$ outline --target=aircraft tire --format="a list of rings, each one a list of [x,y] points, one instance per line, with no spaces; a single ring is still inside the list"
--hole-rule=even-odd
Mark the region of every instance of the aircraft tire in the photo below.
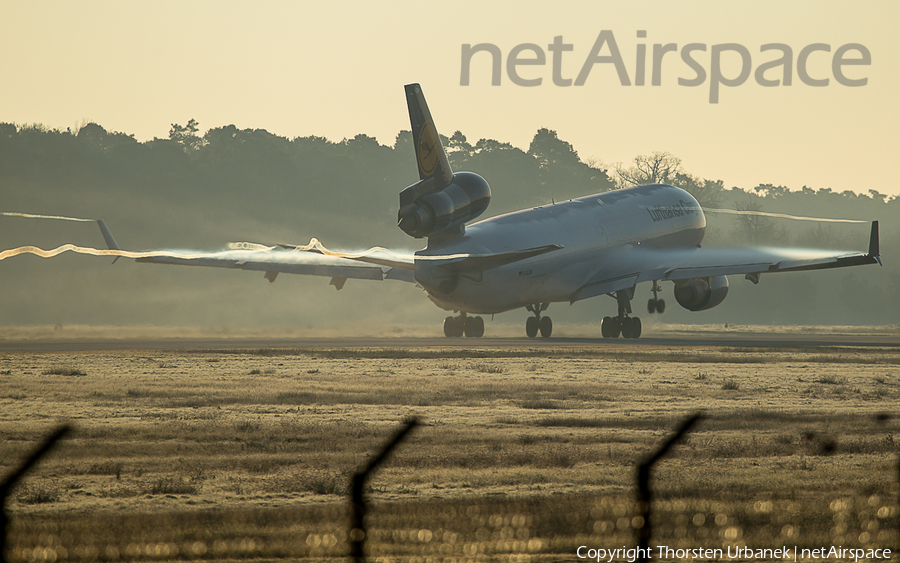
[[[533,338],[537,335],[539,328],[539,321],[537,317],[529,317],[526,321],[526,334],[529,338]]]
[[[647,309],[649,314],[652,314],[656,312],[657,304],[657,300],[652,298],[648,300]]]
[[[621,324],[621,334],[623,338],[629,339],[633,338],[632,334],[633,328],[633,318],[627,317],[622,319]]]
[[[664,313],[665,307],[665,301],[662,299],[658,299],[656,305],[656,311],[660,314]]]
[[[612,321],[611,317],[607,316],[602,318],[601,325],[601,334],[603,338],[611,338],[610,332],[610,328]]]
[[[610,338],[618,338],[622,330],[622,322],[616,317],[612,317],[610,325]]]
[[[539,327],[542,338],[548,338],[551,336],[553,327],[550,317],[542,317],[539,322]]]
[[[443,325],[443,330],[446,337],[462,337],[464,330],[462,319],[450,316],[445,318]]]
[[[636,339],[640,338],[642,331],[642,325],[641,321],[639,317],[632,317],[632,334],[631,338]]]
[[[482,337],[484,333],[484,322],[481,316],[477,316],[475,317],[469,317],[465,318],[464,331],[466,337]]]

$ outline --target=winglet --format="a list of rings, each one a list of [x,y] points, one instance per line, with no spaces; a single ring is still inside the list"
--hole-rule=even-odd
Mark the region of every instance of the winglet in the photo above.
[[[113,237],[110,231],[102,219],[98,219],[97,222],[107,246],[111,250],[120,250],[120,248]],[[120,256],[116,256],[113,262],[113,265],[120,257]]]
[[[872,224],[868,251],[867,255],[874,258],[878,261],[879,265],[883,265],[880,258],[879,232],[878,229],[878,221],[873,221]]]

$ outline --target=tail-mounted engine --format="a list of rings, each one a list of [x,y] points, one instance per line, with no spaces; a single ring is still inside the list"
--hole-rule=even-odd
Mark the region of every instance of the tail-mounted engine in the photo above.
[[[676,281],[674,293],[676,301],[683,307],[691,311],[700,311],[712,308],[720,304],[726,297],[728,290],[728,281],[725,275],[698,278]]]
[[[490,201],[490,187],[480,175],[468,172],[453,173],[419,84],[410,84],[405,87],[420,181],[404,189],[400,194],[400,209],[398,215],[398,226],[406,233],[417,238],[437,236],[451,236],[462,232],[465,223],[476,218],[484,212]]]
[[[481,176],[468,172],[453,173],[451,184],[436,191],[429,191],[418,197],[411,197],[423,183],[433,183],[432,179],[424,180],[409,187],[400,194],[401,206],[398,216],[399,226],[406,233],[417,238],[428,237],[444,233],[449,234],[462,228],[465,224],[481,215],[487,209],[491,196],[489,185]]]

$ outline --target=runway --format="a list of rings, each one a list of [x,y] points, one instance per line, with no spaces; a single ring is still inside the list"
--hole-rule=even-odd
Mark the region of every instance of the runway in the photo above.
[[[682,332],[676,335],[636,339],[570,338],[485,337],[481,338],[406,337],[294,337],[290,338],[242,337],[198,337],[121,339],[109,338],[14,340],[0,342],[0,353],[23,352],[66,352],[136,350],[297,349],[330,348],[539,348],[552,349],[570,347],[574,348],[713,347],[784,348],[885,348],[900,347],[900,336],[889,334],[818,334],[746,332],[703,333]]]

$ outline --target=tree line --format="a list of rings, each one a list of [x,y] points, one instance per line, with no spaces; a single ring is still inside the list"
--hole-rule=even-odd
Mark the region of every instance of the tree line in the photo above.
[[[168,247],[220,248],[225,242],[241,239],[264,243],[303,243],[313,236],[336,248],[357,248],[381,245],[415,249],[418,244],[395,227],[399,191],[418,180],[410,131],[400,131],[391,146],[365,134],[337,141],[315,136],[287,138],[261,129],[239,129],[232,124],[202,131],[194,119],[183,125],[172,124],[168,137],[141,142],[128,133],[108,131],[96,122],[65,131],[38,125],[0,124],[0,210],[104,218],[125,247],[137,249]],[[763,184],[748,188],[733,186],[686,171],[678,157],[664,151],[638,156],[630,163],[607,165],[596,159],[584,158],[552,129],[539,128],[526,150],[494,139],[471,141],[460,131],[442,139],[454,170],[470,170],[486,177],[494,194],[486,216],[644,183],[669,183],[689,191],[705,208],[768,212],[829,218],[880,219],[884,262],[897,265],[899,256],[891,243],[900,233],[900,196],[883,194],[873,189],[836,192],[827,187],[790,189],[781,185]],[[888,323],[887,314],[900,313],[887,273],[897,273],[894,265],[875,272],[853,270],[821,277],[799,274],[800,282],[778,281],[786,295],[805,294],[808,309],[822,309],[807,299],[810,292],[831,300],[836,292],[848,306],[831,306],[832,314],[807,312],[803,317],[811,322]],[[773,244],[864,250],[869,226],[791,221],[756,215],[719,215],[708,213],[709,226],[706,244]],[[20,225],[2,221],[0,231],[9,242],[30,240]],[[41,237],[52,231],[65,243],[65,228],[40,229]],[[871,305],[859,288],[884,300],[881,306]],[[768,319],[780,323],[791,315],[785,314]],[[760,322],[759,314],[747,314],[756,322]]]

